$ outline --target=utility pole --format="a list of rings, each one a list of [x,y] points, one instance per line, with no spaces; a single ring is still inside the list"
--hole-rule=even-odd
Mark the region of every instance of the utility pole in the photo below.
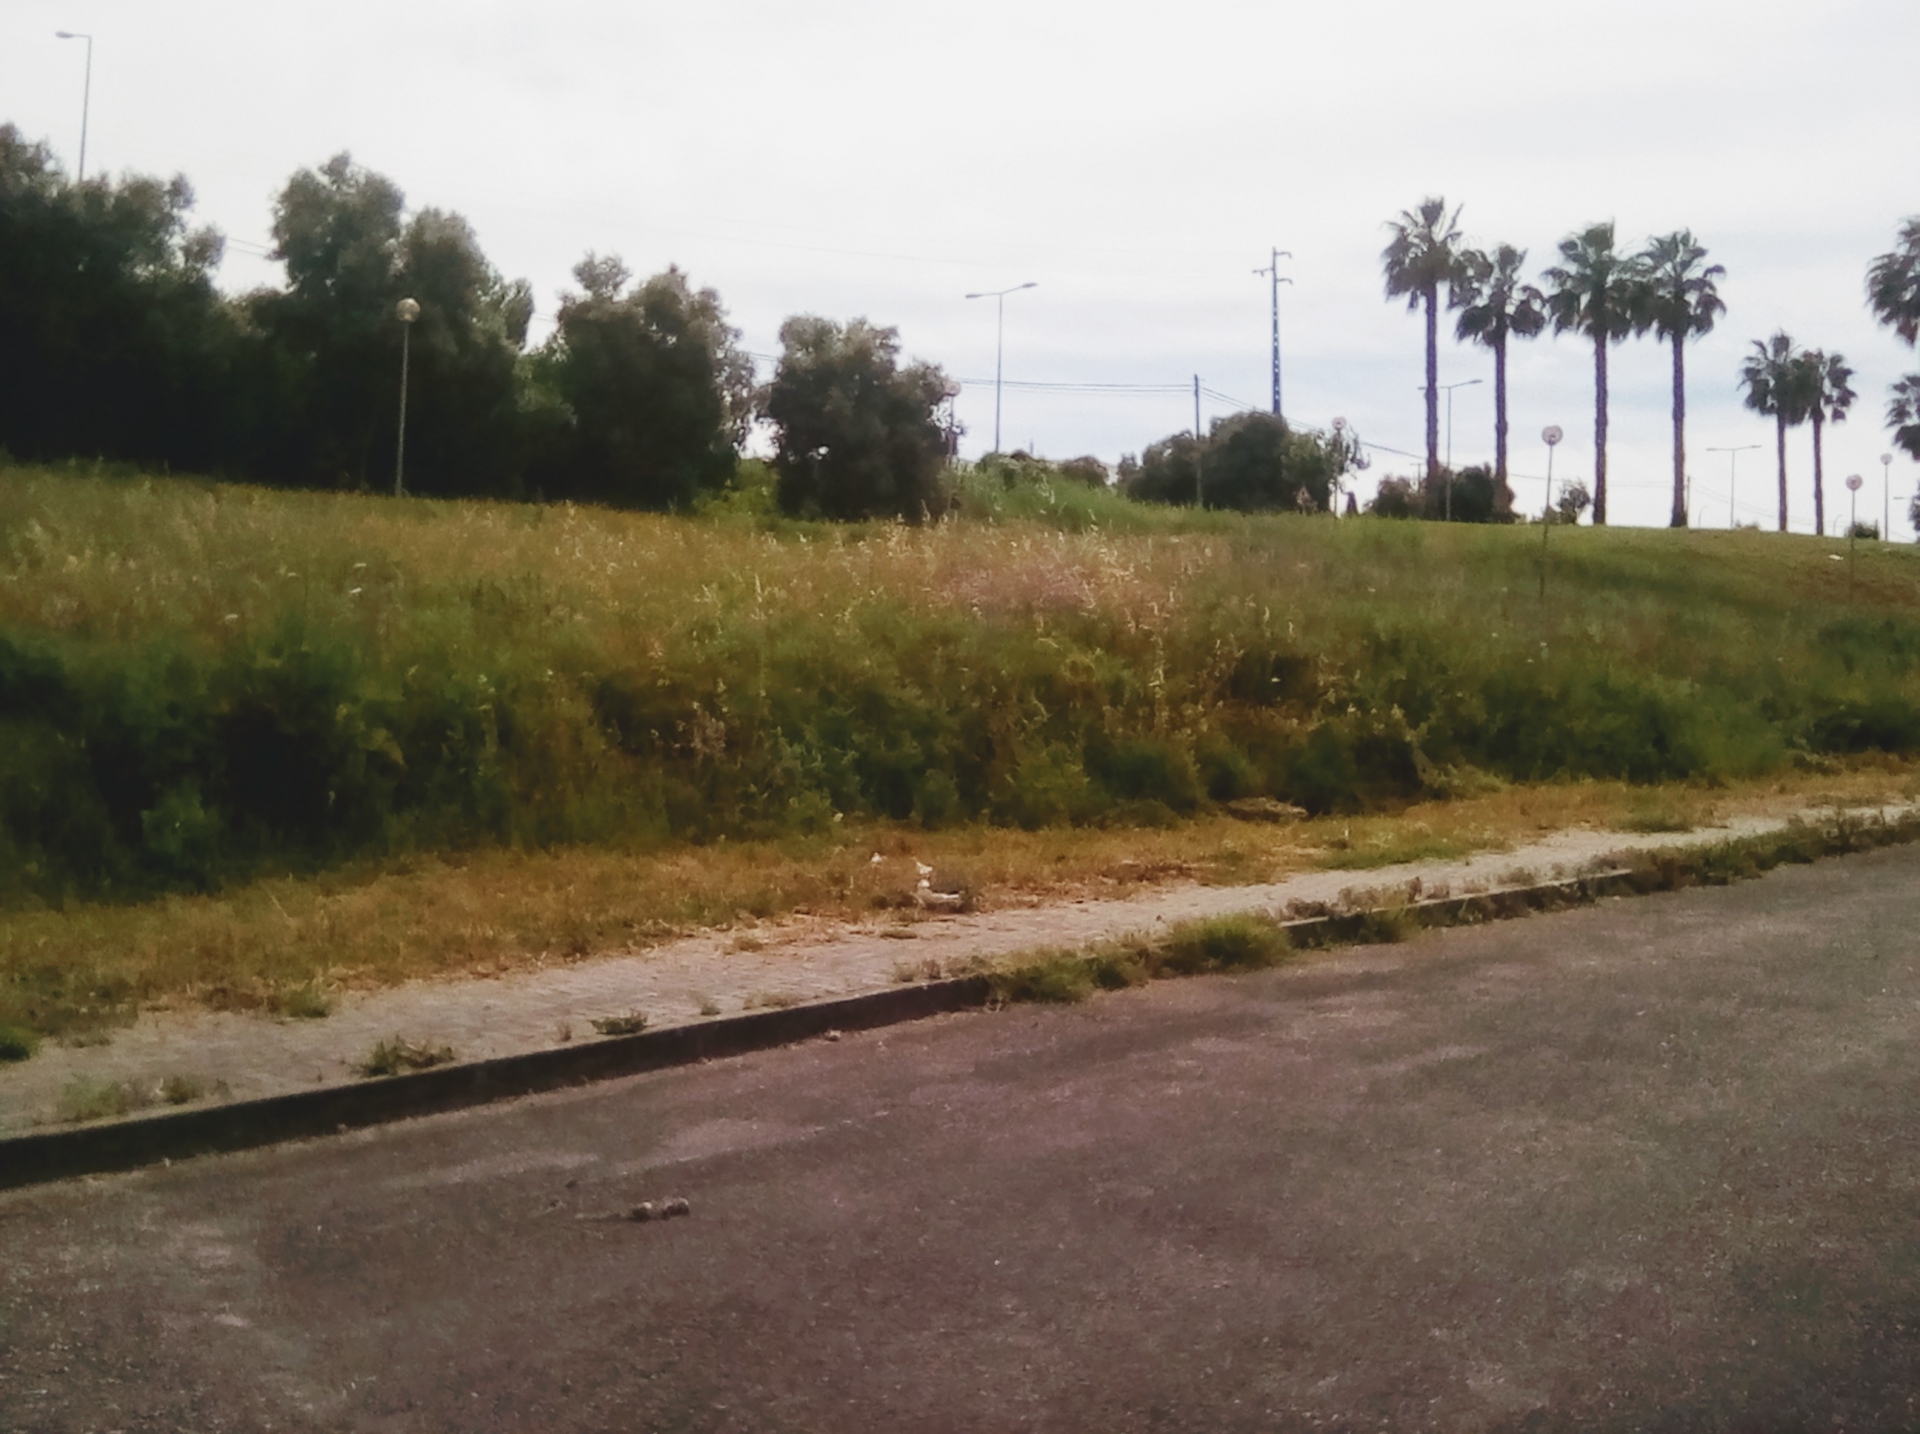
[[[1256,275],[1267,275],[1271,281],[1271,411],[1276,418],[1283,418],[1282,393],[1282,374],[1278,288],[1280,283],[1292,283],[1292,279],[1278,274],[1278,261],[1280,257],[1292,258],[1291,252],[1273,248],[1269,266],[1251,271]]]
[[[1202,487],[1200,441],[1201,443],[1201,377],[1195,373],[1193,378],[1194,420],[1195,452],[1196,508],[1204,507]]]

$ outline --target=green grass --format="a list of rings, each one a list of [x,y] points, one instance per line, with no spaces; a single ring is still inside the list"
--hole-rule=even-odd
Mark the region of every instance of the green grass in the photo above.
[[[56,1101],[56,1118],[65,1123],[79,1123],[119,1117],[151,1106],[154,1102],[153,1094],[128,1082],[112,1081],[76,1075],[65,1083]]]
[[[1747,532],[1557,531],[1542,604],[1537,536],[1521,529],[1192,513],[1145,507],[1080,484],[961,474],[956,520],[927,528],[790,524],[741,499],[683,519],[559,507],[390,500],[8,467],[0,481],[0,1020],[44,1036],[120,1020],[158,988],[286,1015],[319,1015],[337,984],[325,952],[351,949],[356,970],[419,944],[411,930],[360,940],[353,886],[420,863],[473,863],[478,885],[490,852],[603,853],[635,870],[752,845],[756,870],[859,865],[846,832],[910,832],[925,843],[987,829],[1173,832],[1241,797],[1273,799],[1362,824],[1409,803],[1591,778],[1705,789],[1857,754],[1920,752],[1920,552],[1881,543],[1862,551],[1853,599],[1834,542]],[[721,922],[831,897],[751,892],[743,876],[643,913],[562,893],[529,930],[509,929],[464,893],[437,912],[433,962],[492,961],[527,944],[567,960],[678,921]],[[61,934],[59,912],[173,911],[183,913],[168,948],[183,974],[155,984]],[[1464,851],[1459,834],[1373,830],[1325,862],[1355,868]],[[246,923],[219,923],[191,902],[233,891],[261,910]],[[1692,803],[1661,798],[1628,816],[1629,826],[1682,821]]]
[[[354,1066],[355,1072],[363,1078],[376,1078],[423,1070],[452,1062],[456,1054],[450,1046],[408,1041],[397,1036],[377,1043],[365,1058]]]
[[[1268,968],[1285,960],[1293,949],[1285,931],[1271,918],[1251,913],[1222,916],[1177,924],[1157,940],[1143,937],[1074,950],[1043,951],[1013,958],[987,971],[995,999],[1004,1002],[1074,1003],[1100,990],[1122,989],[1156,979]]]

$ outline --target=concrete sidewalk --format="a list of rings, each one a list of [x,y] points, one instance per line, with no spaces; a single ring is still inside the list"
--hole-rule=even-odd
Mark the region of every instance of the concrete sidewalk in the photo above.
[[[103,1046],[47,1046],[29,1062],[0,1066],[0,1136],[56,1125],[61,1091],[75,1080],[122,1082],[145,1094],[172,1078],[191,1080],[211,1093],[202,1100],[247,1100],[356,1082],[355,1065],[389,1037],[451,1047],[460,1062],[518,1055],[596,1038],[593,1020],[643,1013],[649,1030],[858,994],[959,972],[968,964],[1038,947],[1073,947],[1197,918],[1249,911],[1280,911],[1291,902],[1333,902],[1350,889],[1395,888],[1418,880],[1429,895],[1444,887],[1458,894],[1505,884],[1509,873],[1524,870],[1542,878],[1575,873],[1612,853],[1700,846],[1782,830],[1796,820],[1832,819],[1832,808],[1781,817],[1747,817],[1693,832],[1652,836],[1582,830],[1564,832],[1521,848],[1453,861],[1412,863],[1360,872],[1313,872],[1258,886],[1161,888],[1130,897],[947,916],[910,925],[795,923],[757,934],[758,949],[742,949],[737,932],[710,933],[558,969],[494,978],[425,982],[377,992],[346,994],[326,1019],[296,1020],[203,1011],[146,1013]],[[1853,815],[1898,818],[1915,808],[1889,805],[1853,809]]]

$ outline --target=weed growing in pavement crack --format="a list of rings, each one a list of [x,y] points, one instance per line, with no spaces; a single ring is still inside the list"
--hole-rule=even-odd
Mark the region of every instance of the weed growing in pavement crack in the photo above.
[[[422,1070],[452,1062],[456,1055],[450,1046],[411,1042],[396,1036],[376,1044],[366,1059],[352,1066],[356,1073],[365,1078],[390,1076],[405,1072]]]
[[[596,1018],[591,1021],[594,1030],[603,1036],[620,1036],[636,1034],[644,1030],[648,1023],[648,1017],[643,1013],[636,1011],[624,1015]]]

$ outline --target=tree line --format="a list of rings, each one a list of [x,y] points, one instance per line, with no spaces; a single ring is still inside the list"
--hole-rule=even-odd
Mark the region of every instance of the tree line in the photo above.
[[[1526,251],[1504,243],[1479,248],[1468,245],[1458,223],[1462,209],[1432,195],[1387,223],[1391,238],[1381,255],[1387,298],[1403,298],[1425,317],[1427,487],[1439,482],[1438,337],[1442,287],[1448,310],[1457,311],[1455,338],[1487,347],[1494,357],[1496,480],[1504,487],[1507,475],[1507,349],[1510,341],[1552,331],[1581,335],[1593,345],[1595,409],[1593,521],[1607,522],[1608,360],[1612,345],[1651,333],[1671,346],[1673,453],[1672,526],[1686,526],[1686,344],[1711,331],[1726,309],[1717,289],[1726,272],[1688,229],[1650,238],[1635,252],[1621,249],[1612,222],[1589,225],[1559,242],[1559,262],[1540,272],[1543,288],[1525,280]],[[1843,421],[1858,396],[1851,386],[1853,371],[1842,355],[1800,346],[1781,331],[1754,346],[1739,375],[1748,407],[1776,419],[1780,531],[1788,527],[1787,430],[1804,422],[1813,426],[1815,532],[1825,534],[1822,437],[1825,424]],[[1912,346],[1920,332],[1920,217],[1903,222],[1894,249],[1872,260],[1867,273],[1867,302],[1875,317]],[[1920,373],[1898,380],[1890,389],[1887,422],[1897,446],[1920,460]]]
[[[781,328],[782,352],[770,382],[762,386],[718,295],[673,267],[640,281],[617,256],[589,252],[575,268],[551,337],[530,347],[531,285],[502,277],[461,215],[429,206],[409,215],[401,188],[343,154],[292,176],[273,205],[271,256],[285,266],[285,285],[227,297],[212,282],[225,245],[217,230],[192,225],[193,190],[184,178],[102,177],[71,183],[45,146],[0,125],[0,448],[22,460],[95,457],[286,485],[381,489],[396,483],[404,299],[419,305],[407,342],[406,489],[435,496],[546,497],[664,510],[684,507],[734,482],[739,449],[756,417],[774,428],[777,500],[787,512],[822,516],[923,515],[935,501],[949,436],[936,414],[954,387],[936,367],[901,362],[895,330],[798,315]]]

